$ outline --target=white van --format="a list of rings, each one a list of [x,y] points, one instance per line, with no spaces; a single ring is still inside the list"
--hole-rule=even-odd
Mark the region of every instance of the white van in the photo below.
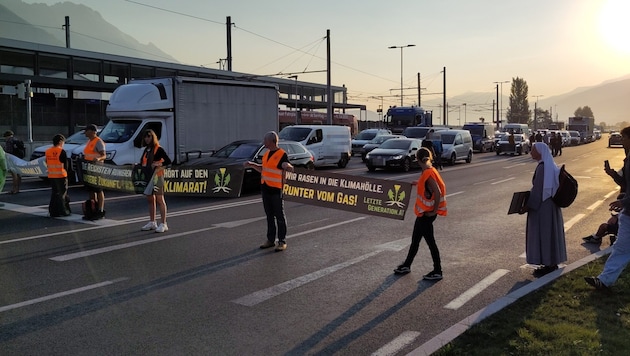
[[[336,165],[342,169],[346,166],[351,156],[351,137],[350,128],[345,126],[327,125],[294,125],[283,128],[278,135],[280,139],[300,142],[312,153],[315,166],[318,167],[329,165]]]
[[[472,162],[473,150],[473,143],[470,131],[466,130],[444,130],[435,132],[435,135],[439,135],[442,142],[442,147],[443,151],[441,156],[442,160],[447,162],[452,165],[458,160],[464,160],[468,163]]]

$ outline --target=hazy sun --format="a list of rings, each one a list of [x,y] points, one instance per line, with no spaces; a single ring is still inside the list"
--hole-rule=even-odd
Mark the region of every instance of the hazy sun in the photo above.
[[[602,7],[599,18],[599,26],[600,32],[604,40],[613,48],[626,54],[630,54],[630,1],[626,0],[608,0]]]

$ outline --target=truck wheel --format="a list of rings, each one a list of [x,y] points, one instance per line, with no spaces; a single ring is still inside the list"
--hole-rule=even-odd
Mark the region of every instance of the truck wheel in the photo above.
[[[348,157],[344,155],[337,164],[339,168],[345,168],[347,166],[348,162]]]
[[[456,156],[454,152],[451,156],[449,163],[452,167],[453,164],[454,166],[456,161]]]
[[[467,157],[466,159],[466,163],[471,163],[472,161],[472,156],[473,156],[472,152],[469,152]]]

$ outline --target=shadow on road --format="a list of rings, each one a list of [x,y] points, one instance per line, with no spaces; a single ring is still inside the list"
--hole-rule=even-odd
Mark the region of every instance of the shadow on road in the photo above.
[[[383,293],[397,282],[400,277],[395,275],[390,275],[372,292],[322,328],[322,329],[294,348],[286,353],[286,355],[306,354],[319,343],[350,319],[372,303]],[[397,312],[429,288],[436,283],[421,280],[417,290],[407,296],[395,305],[386,310],[359,328],[347,334],[318,352],[315,355],[331,355],[343,349],[352,342],[359,338]]]

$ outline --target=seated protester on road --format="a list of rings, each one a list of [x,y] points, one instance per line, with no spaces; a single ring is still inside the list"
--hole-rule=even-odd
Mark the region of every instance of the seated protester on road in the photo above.
[[[167,213],[167,208],[164,197],[164,167],[170,165],[171,161],[166,152],[159,144],[157,136],[153,130],[149,129],[144,132],[143,139],[143,145],[145,148],[142,157],[141,165],[146,173],[146,177],[152,177],[155,170],[155,178],[154,187],[150,195],[146,193],[149,207],[149,213],[150,221],[140,229],[143,231],[155,230],[156,233],[162,233],[168,231],[168,226],[166,221]],[[161,220],[159,226],[156,222],[156,202],[159,207]]]
[[[610,238],[610,244],[613,245],[616,240],[616,235],[618,231],[618,213],[614,212],[611,212],[611,216],[606,223],[602,223],[598,228],[597,232],[591,235],[584,237],[583,239],[585,243],[590,243],[599,244],[602,242],[602,238],[607,235],[611,235]],[[623,199],[626,193],[622,193],[617,196],[617,200]]]

